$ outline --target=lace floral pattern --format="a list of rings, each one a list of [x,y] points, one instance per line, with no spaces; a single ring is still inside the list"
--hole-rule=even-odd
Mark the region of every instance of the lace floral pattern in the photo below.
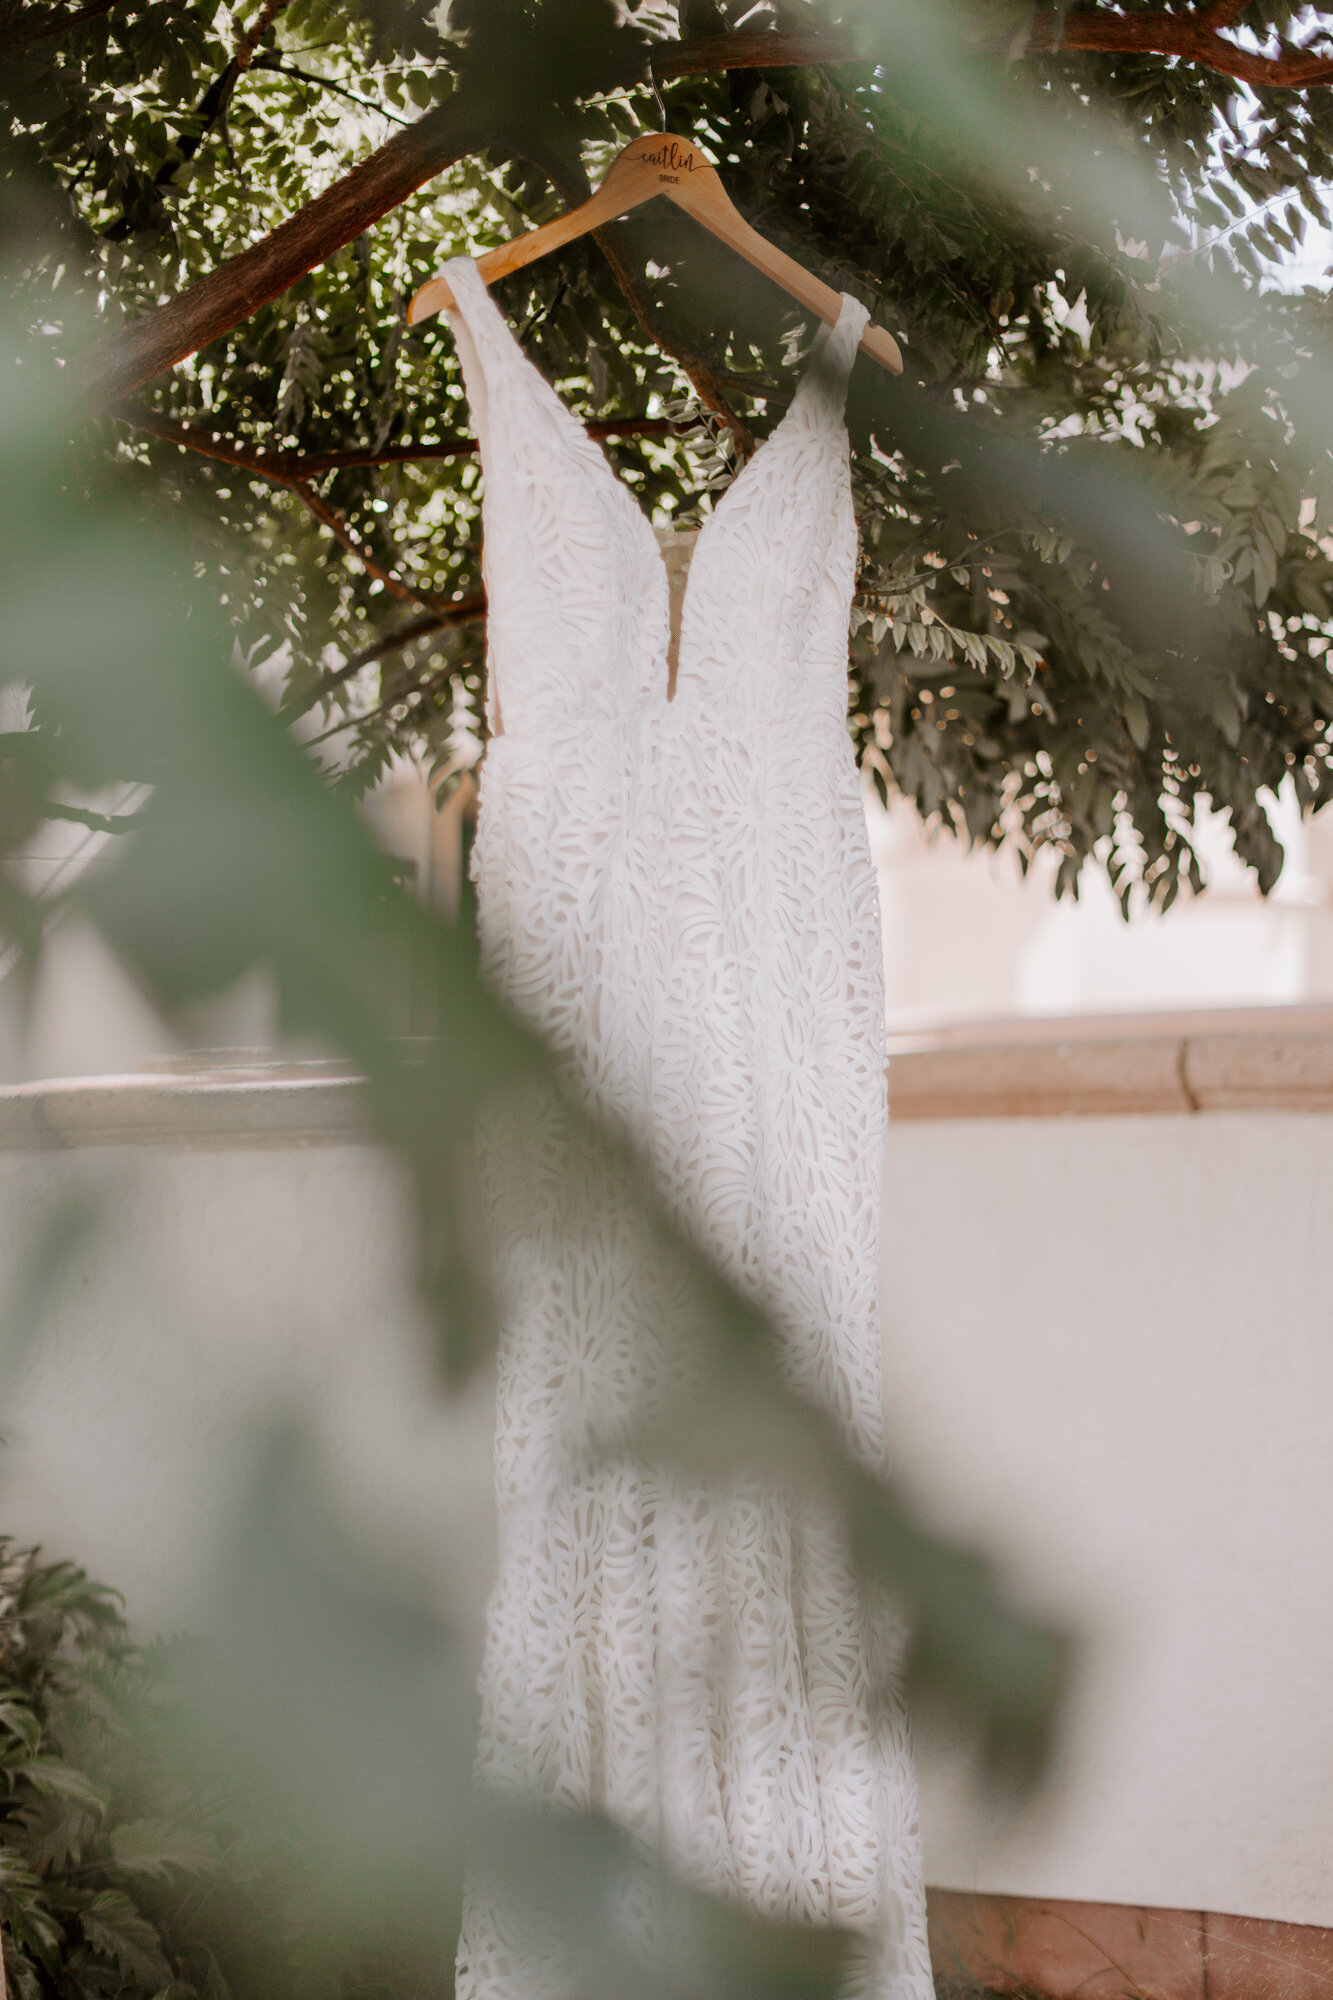
[[[884,1131],[882,971],[875,883],[845,717],[847,628],[856,552],[842,398],[866,313],[851,299],[821,336],[790,410],[699,531],[685,586],[672,699],[667,572],[649,520],[514,339],[469,260],[449,264],[456,333],[482,451],[491,723],[474,857],[485,962],[494,985],[561,1050],[573,1078],[640,1143],[671,1211],[781,1328],[790,1378],[834,1415],[867,1463],[882,1467],[885,1449],[877,1281],[880,1178]],[[481,1782],[565,1805],[600,1807],[697,1882],[768,1913],[864,1928],[874,1942],[856,1985],[879,2000],[927,2000],[931,1993],[913,1768],[903,1711],[878,1693],[893,1645],[892,1622],[855,1591],[836,1525],[819,1510],[747,1481],[709,1492],[615,1456],[616,1437],[671,1389],[670,1289],[646,1305],[632,1214],[610,1189],[590,1190],[555,1113],[518,1098],[494,1120],[488,1175],[504,1321],[495,1448],[502,1543],[482,1679]],[[484,1883],[472,1885],[457,1970],[461,2000],[555,2000],[567,1975]]]

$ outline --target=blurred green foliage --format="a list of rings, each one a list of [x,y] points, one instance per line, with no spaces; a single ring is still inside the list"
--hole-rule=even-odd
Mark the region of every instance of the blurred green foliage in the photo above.
[[[246,1968],[246,1938],[266,1938],[268,1915],[298,1873],[291,1846],[229,1816],[220,1794],[185,1785],[162,1757],[153,1755],[138,1707],[160,1696],[150,1657],[132,1643],[115,1596],[69,1563],[42,1562],[39,1553],[0,1539],[0,1904],[7,1989],[21,2000],[106,2000],[106,1996],[171,1994],[175,2000],[224,2000]],[[299,1948],[289,1968],[299,1983]]]
[[[1327,221],[1323,189],[1333,170],[1333,98],[1327,90],[1246,89],[1199,64],[1148,54],[1036,53],[1030,8],[1003,0],[770,0],[614,7],[611,0],[457,0],[449,16],[422,0],[300,0],[242,9],[176,0],[120,0],[67,32],[21,38],[45,6],[22,0],[0,16],[11,206],[43,198],[60,240],[36,245],[23,276],[29,312],[67,352],[72,301],[94,285],[108,316],[141,314],[292,216],[374,144],[424,116],[457,115],[468,156],[147,393],[151,412],[242,449],[376,454],[440,443],[468,428],[448,330],[404,327],[406,296],[450,254],[491,244],[546,217],[660,111],[641,84],[646,48],[684,34],[842,26],[863,62],[688,77],[663,85],[669,123],[703,143],[755,224],[903,335],[909,364],[902,385],[858,369],[851,410],[863,564],[855,641],[852,729],[873,776],[971,839],[1057,853],[1062,891],[1092,856],[1122,893],[1165,905],[1203,879],[1191,828],[1201,798],[1230,816],[1239,854],[1268,890],[1282,862],[1261,798],[1287,778],[1307,811],[1329,796],[1329,451],[1325,289],[1275,287],[1275,268]],[[211,525],[213,574],[243,656],[284,681],[289,709],[339,724],[326,753],[353,790],[372,784],[398,745],[448,766],[478,720],[481,631],[438,610],[479,583],[478,472],[471,456],[344,467],[314,477],[315,497],[394,586],[345,553],[294,489],[107,422],[103,448],[135,462],[145,486],[188,493]],[[608,449],[644,504],[663,518],[697,519],[734,473],[736,433],[693,387],[721,390],[740,424],[762,435],[790,394],[793,316],[757,277],[677,217],[646,212],[620,228],[634,299],[586,240],[505,283],[500,300],[536,360],[589,418],[676,412],[678,437],[619,438]],[[1235,27],[1253,41],[1309,36],[1319,15],[1288,0],[1250,0]]]
[[[167,1016],[265,967],[289,1031],[346,1054],[369,1079],[380,1128],[408,1164],[441,1383],[463,1381],[490,1357],[494,1332],[472,1193],[475,1121],[517,1086],[556,1098],[597,1184],[639,1190],[649,1284],[667,1276],[695,1385],[633,1448],[705,1476],[739,1461],[837,1500],[867,1586],[896,1591],[912,1620],[911,1682],[964,1717],[994,1767],[1031,1774],[1047,1748],[1068,1649],[1062,1636],[1018,1612],[982,1561],[930,1535],[781,1381],[768,1328],[655,1214],[638,1161],[567,1100],[546,1052],[481,988],[467,931],[440,925],[403,893],[350,807],[400,747],[447,767],[480,724],[480,626],[447,610],[479,584],[479,471],[470,453],[330,468],[297,486],[151,436],[146,423],[183,425],[224,454],[441,451],[468,424],[448,330],[404,327],[405,298],[446,257],[546,219],[659,111],[638,77],[648,42],[737,27],[746,0],[615,11],[607,0],[478,0],[444,18],[424,0],[297,0],[234,12],[216,0],[119,0],[60,33],[29,0],[0,10],[4,228],[15,311],[0,382],[0,686],[27,689],[31,722],[0,739],[0,852],[11,853],[56,814],[102,824],[96,801],[130,779],[152,789],[76,897]],[[863,58],[837,67],[730,71],[665,84],[668,120],[704,143],[754,222],[905,337],[903,381],[858,368],[849,409],[863,556],[853,644],[852,729],[871,772],[973,839],[1059,853],[1062,890],[1092,856],[1123,895],[1163,904],[1202,879],[1190,827],[1201,798],[1222,809],[1265,890],[1281,866],[1262,798],[1286,778],[1307,810],[1330,794],[1333,398],[1323,289],[1276,286],[1333,176],[1333,100],[1327,92],[1256,91],[1163,57],[1034,52],[1026,6],[777,0],[747,25],[843,28]],[[457,1635],[336,1535],[330,1498],[307,1466],[299,1416],[268,1451],[212,1581],[213,1629],[132,1714],[105,1691],[139,1672],[105,1592],[7,1549],[0,1581],[0,1896],[19,1993],[334,1994],[443,1990],[466,1845],[509,1874],[578,1961],[581,1991],[701,1999],[834,1991],[847,1940],[755,1923],[664,1882],[676,1958],[647,1968],[616,1921],[617,1885],[641,1860],[596,1816],[544,1820],[469,1797],[471,1671]],[[633,298],[589,241],[507,282],[500,299],[538,363],[587,416],[673,420],[607,447],[646,508],[681,522],[705,513],[785,403],[800,326],[759,280],[672,216],[643,213],[618,232]],[[77,426],[66,383],[91,321],[142,314],[293,214],[394,127],[453,108],[489,139],[366,234],[151,388],[136,417]],[[41,1293],[80,1236],[58,1215],[9,1305],[5,1346],[40,1336]],[[405,1049],[393,934],[433,992],[440,1032]],[[0,933],[31,960],[47,916],[0,867]],[[1239,25],[1260,40],[1306,33],[1310,10],[1252,0]],[[329,784],[285,725],[315,712],[328,729]],[[276,718],[237,663],[283,688]]]

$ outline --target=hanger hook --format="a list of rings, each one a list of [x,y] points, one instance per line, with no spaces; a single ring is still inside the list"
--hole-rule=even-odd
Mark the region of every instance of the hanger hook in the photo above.
[[[660,129],[664,132],[669,129],[668,113],[655,75],[654,52],[650,47],[647,57],[646,81],[656,104],[660,119]]]

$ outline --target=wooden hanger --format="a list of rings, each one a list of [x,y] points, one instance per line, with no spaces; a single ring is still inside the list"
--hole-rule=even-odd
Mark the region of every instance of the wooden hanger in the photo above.
[[[690,141],[664,132],[639,138],[621,150],[595,194],[570,211],[476,259],[477,270],[487,285],[662,194],[755,266],[826,323],[835,324],[841,307],[840,295],[753,229],[735,208],[710,160]],[[446,279],[438,275],[418,289],[408,307],[407,322],[413,326],[455,302]],[[868,324],[859,348],[893,373],[901,373],[903,364],[898,344],[886,330]]]

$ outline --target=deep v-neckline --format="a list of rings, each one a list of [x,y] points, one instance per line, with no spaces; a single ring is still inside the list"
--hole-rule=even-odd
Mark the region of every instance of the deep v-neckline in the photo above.
[[[680,606],[680,632],[676,680],[683,665],[689,613],[701,555],[716,523],[723,519],[740,486],[751,477],[801,411],[808,388],[827,351],[842,330],[849,314],[866,310],[850,293],[842,292],[837,320],[820,326],[786,412],[739,472],[701,525],[684,581]],[[466,321],[477,307],[487,316],[540,397],[557,416],[562,428],[572,426],[579,440],[588,440],[588,432],[525,350],[492,297],[471,257],[459,257],[446,263],[441,274],[452,282],[456,304],[445,312],[451,319],[456,312]],[[652,520],[625,479],[617,471],[599,441],[591,440],[596,448],[595,462],[600,474],[637,521],[639,534],[651,556],[669,614],[671,578]],[[462,276],[467,304],[458,303],[458,277]]]

